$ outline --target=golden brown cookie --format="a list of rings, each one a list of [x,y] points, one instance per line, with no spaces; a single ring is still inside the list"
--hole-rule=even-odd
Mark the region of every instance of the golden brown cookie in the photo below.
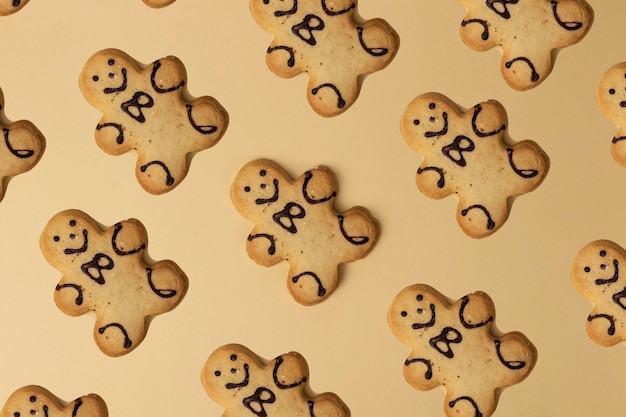
[[[201,372],[201,382],[208,395],[225,409],[222,417],[235,416],[343,417],[350,417],[350,410],[335,393],[311,394],[309,386],[309,369],[305,360],[298,352],[292,352],[281,355],[270,361],[265,361],[243,345],[229,344],[216,349],[208,358]]]
[[[123,220],[110,227],[104,227],[82,211],[70,209],[58,213],[49,220],[40,237],[40,246],[44,256],[49,263],[63,274],[55,289],[54,300],[59,309],[70,316],[78,316],[88,313],[95,313],[96,318],[93,333],[94,340],[101,351],[110,356],[122,356],[134,350],[145,338],[150,320],[155,316],[172,310],[181,302],[188,288],[188,279],[181,269],[171,260],[151,261],[147,253],[148,238],[144,226],[136,219]]]
[[[448,98],[438,93],[426,93],[417,97],[407,106],[401,121],[401,130],[405,140],[410,147],[422,155],[423,160],[417,171],[416,182],[419,190],[429,198],[440,199],[453,194],[458,198],[456,216],[457,222],[463,231],[472,238],[482,238],[492,235],[503,225],[508,218],[511,207],[511,198],[533,191],[542,183],[549,169],[549,158],[536,142],[527,140],[512,144],[507,143],[505,135],[509,124],[504,106],[494,100],[482,102],[467,110],[462,109]]]
[[[357,0],[316,0],[300,1],[266,0],[250,0],[250,9],[253,17],[260,26],[274,37],[267,51],[266,62],[271,71],[281,78],[290,78],[303,73],[308,74],[307,100],[315,112],[324,117],[335,117],[347,110],[357,99],[361,86],[361,76],[382,70],[392,61],[399,47],[399,37],[393,28],[385,21],[378,18],[357,23]]]
[[[388,312],[388,323],[394,335],[412,350],[404,362],[403,370],[406,381],[417,390],[426,391],[442,385],[446,392],[444,407],[446,417],[490,417],[496,409],[500,391],[506,387],[522,382],[532,370],[537,360],[537,352],[534,345],[520,332],[499,333],[495,326],[495,307],[490,297],[484,292],[472,293],[452,302],[432,287],[422,284],[415,284],[400,291],[393,301]]]
[[[268,160],[256,160],[245,165],[238,173],[231,187],[231,198],[239,214],[256,224],[247,239],[247,250],[250,257],[260,265],[271,266],[286,260],[290,265],[287,286],[295,300],[304,305],[314,305],[324,300],[337,288],[339,281],[339,264],[364,258],[374,246],[378,235],[378,223],[364,207],[354,207],[344,212],[335,211],[334,204],[338,188],[333,172],[325,167],[313,168],[294,180],[280,165]]]
[[[142,65],[125,53],[116,49],[105,49],[94,54],[86,63],[79,77],[79,86],[86,100],[104,114],[95,129],[95,139],[101,149],[110,155],[118,155],[133,151],[137,153],[135,175],[141,186],[151,194],[163,194],[175,188],[187,176],[192,155],[213,146],[221,139],[228,125],[228,114],[213,97],[204,96],[191,100],[186,99],[187,78],[184,66],[178,58],[170,56],[155,61],[147,66]]]
[[[106,404],[101,397],[95,394],[90,394],[82,396],[70,402],[63,401],[41,386],[31,385],[20,388],[12,393],[6,401],[0,413],[0,417],[108,417],[108,412]]]

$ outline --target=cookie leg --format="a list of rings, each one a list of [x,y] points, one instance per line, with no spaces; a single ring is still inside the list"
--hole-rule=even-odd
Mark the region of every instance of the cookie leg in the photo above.
[[[350,412],[347,406],[343,403],[339,397],[332,393],[323,393],[308,401],[310,417],[350,417]]]

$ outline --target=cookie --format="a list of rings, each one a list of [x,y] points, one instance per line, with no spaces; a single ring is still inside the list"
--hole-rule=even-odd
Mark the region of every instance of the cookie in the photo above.
[[[304,305],[314,305],[324,300],[337,288],[339,281],[339,264],[364,258],[373,247],[379,233],[378,223],[364,207],[354,207],[344,212],[335,211],[334,203],[338,190],[336,179],[331,170],[325,167],[313,168],[294,180],[280,165],[268,160],[256,160],[245,165],[238,173],[231,186],[231,198],[235,207],[241,215],[256,224],[247,239],[247,251],[251,259],[260,265],[270,267],[286,259],[290,266],[287,283],[289,291],[295,300]]]
[[[31,121],[21,120],[7,123],[7,119],[4,112],[4,95],[0,89],[0,128],[2,131],[3,140],[0,144],[0,201],[3,199],[6,192],[6,188],[11,178],[31,170],[39,161],[44,153],[46,142],[44,136]]]
[[[170,311],[180,303],[188,289],[188,279],[181,269],[171,260],[151,261],[147,252],[148,238],[144,226],[136,219],[123,220],[110,227],[104,227],[82,211],[70,209],[61,212],[52,217],[46,225],[40,237],[40,245],[43,255],[49,263],[63,274],[55,289],[54,300],[60,310],[71,317],[93,312],[96,316],[93,334],[94,340],[102,352],[113,357],[124,355],[135,349],[145,338],[149,323],[154,316]]]
[[[457,0],[467,8],[467,13],[461,23],[460,34],[464,43],[473,50],[481,52],[497,47],[502,51],[500,67],[503,78],[513,88],[521,91],[535,88],[548,77],[554,66],[557,51],[575,44],[582,40],[592,26],[594,15],[593,10],[585,0]]]
[[[79,79],[80,89],[86,100],[104,114],[95,129],[95,138],[99,147],[108,154],[115,155],[136,151],[138,157],[135,172],[138,181],[145,190],[152,194],[162,194],[170,191],[180,184],[188,173],[191,156],[216,144],[225,132],[228,124],[228,113],[213,97],[204,96],[191,100],[187,100],[187,78],[184,66],[178,58],[170,56],[158,60],[147,66],[142,65],[125,53],[116,49],[106,49],[96,53],[89,59],[82,70]]]
[[[150,7],[155,8],[162,8],[167,6],[175,2],[177,0],[143,0],[144,3]]]
[[[222,416],[252,416],[263,417],[267,416],[314,417],[350,417],[349,409],[336,394],[327,392],[317,395],[311,394],[309,386],[309,369],[306,361],[298,352],[292,352],[281,355],[270,361],[266,361],[242,345],[230,344],[216,349],[208,358],[201,372],[201,382],[208,395],[216,402],[226,409]]]
[[[475,292],[452,302],[432,287],[422,284],[415,284],[400,291],[394,299],[388,312],[388,323],[394,335],[412,350],[402,366],[405,380],[417,390],[426,391],[442,385],[445,390],[444,410],[447,417],[490,417],[494,412],[502,389],[522,382],[532,370],[537,360],[537,348],[520,332],[500,333],[495,326],[495,307],[490,297],[482,292]]]
[[[399,37],[393,28],[385,21],[379,18],[363,21],[358,18],[357,9],[357,0],[311,0],[302,2],[277,0],[250,0],[250,8],[252,16],[259,26],[272,35],[273,39],[266,53],[266,63],[272,72],[281,78],[291,78],[302,73],[308,74],[307,100],[315,112],[324,117],[334,117],[346,111],[357,99],[361,86],[361,76],[382,70],[392,61],[399,47]]]
[[[440,199],[452,194],[458,197],[456,219],[462,230],[471,238],[481,238],[489,236],[496,232],[508,218],[511,207],[511,198],[533,191],[542,183],[549,169],[549,158],[536,142],[525,140],[511,145],[506,134],[508,120],[505,109],[499,102],[492,100],[479,103],[469,110],[462,109],[448,98],[438,93],[427,93],[416,97],[407,107],[401,119],[401,132],[408,145],[424,157],[417,171],[416,182],[419,190],[429,198]]]
[[[108,417],[108,412],[106,404],[102,398],[95,394],[90,394],[82,396],[70,402],[61,400],[46,389],[42,387],[34,385],[30,385],[18,389],[9,396],[0,412],[0,417],[28,417],[32,416],[43,417]]]
[[[29,0],[0,0],[0,16],[7,16],[17,12],[27,4]]]
[[[575,257],[571,270],[571,278],[576,290],[592,303],[593,307],[591,312],[587,318],[586,329],[589,336],[596,344],[603,346],[612,346],[626,340],[626,281],[620,273],[621,266],[626,264],[626,250],[614,242],[607,240],[598,240],[589,243],[582,248]]]
[[[626,62],[622,62],[614,65],[607,70],[603,75],[596,89],[596,100],[599,108],[604,115],[617,126],[618,130],[612,139],[610,147],[611,153],[615,161],[619,163],[621,166],[626,167]]]

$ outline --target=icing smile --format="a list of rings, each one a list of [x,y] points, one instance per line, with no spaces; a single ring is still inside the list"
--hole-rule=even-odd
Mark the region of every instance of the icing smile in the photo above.
[[[249,366],[247,363],[243,365],[245,373],[245,377],[244,378],[241,382],[237,383],[227,383],[226,386],[227,389],[232,389],[237,388],[244,387],[248,385],[250,376],[249,373]]]
[[[68,248],[64,249],[64,253],[67,255],[79,253],[83,253],[87,250],[88,246],[88,232],[85,228],[82,231],[83,241],[83,245],[77,248]],[[71,233],[70,238],[75,240],[76,236],[76,235]],[[59,236],[55,236],[53,240],[57,241],[59,240]]]

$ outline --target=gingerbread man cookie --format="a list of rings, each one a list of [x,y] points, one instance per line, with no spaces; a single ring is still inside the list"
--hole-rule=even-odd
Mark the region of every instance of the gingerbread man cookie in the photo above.
[[[294,180],[276,163],[266,160],[258,160],[246,164],[238,173],[231,187],[231,199],[242,216],[256,224],[247,240],[247,250],[250,257],[261,266],[272,266],[283,260],[289,261],[288,288],[295,300],[304,305],[313,305],[326,299],[336,288],[339,281],[338,268],[339,264],[364,258],[373,247],[378,235],[378,223],[364,207],[355,207],[339,214],[333,206],[337,192],[336,178],[327,167],[315,167]]]
[[[626,168],[626,62],[622,62],[614,65],[607,70],[602,77],[598,85],[596,92],[596,100],[601,111],[608,119],[617,125],[618,129],[611,142],[611,153],[615,161]]]
[[[10,395],[0,412],[0,417],[108,417],[108,412],[107,407],[102,398],[95,394],[90,394],[82,396],[70,402],[66,402],[61,400],[46,389],[35,385],[23,387],[17,390]]]
[[[412,349],[404,364],[403,370],[406,381],[417,390],[426,391],[442,385],[446,392],[444,406],[446,417],[490,417],[496,409],[500,390],[523,381],[529,374],[536,363],[537,351],[531,342],[520,332],[512,332],[495,335],[495,307],[490,297],[482,292],[472,293],[452,303],[435,289],[423,284],[415,284],[404,289],[395,297],[388,312],[388,323],[394,335]]]
[[[3,141],[0,147],[0,202],[3,198],[9,181],[12,177],[26,172],[30,170],[38,163],[44,152],[46,143],[45,139],[42,133],[38,130],[34,124],[26,120],[21,120],[14,122],[7,122],[4,112],[4,95],[0,89],[0,128],[2,131]]]
[[[54,299],[60,310],[71,316],[77,316],[92,312],[96,315],[93,336],[98,347],[108,356],[121,356],[134,350],[145,338],[151,318],[174,309],[182,300],[188,288],[188,279],[178,266],[171,260],[148,261],[147,249],[148,239],[144,226],[136,219],[121,221],[106,229],[82,211],[70,209],[59,213],[50,219],[40,236],[40,245],[44,256],[51,265],[63,273],[54,293]]]
[[[177,0],[143,0],[144,3],[150,7],[155,8],[162,8],[167,6],[175,2]]]
[[[593,304],[593,308],[587,319],[586,329],[589,336],[593,341],[602,346],[612,346],[626,340],[626,281],[620,273],[622,265],[626,265],[626,250],[610,240],[597,240],[584,246],[576,256],[571,269],[571,277],[576,290]]]
[[[308,74],[307,100],[315,112],[324,117],[332,117],[343,113],[356,101],[361,87],[360,76],[380,71],[392,61],[399,47],[399,37],[390,25],[382,19],[373,19],[358,24],[355,20],[358,0],[310,0],[304,1],[288,0],[250,0],[250,9],[253,17],[260,27],[275,36],[267,51],[266,62],[271,71],[281,78],[291,78],[302,73]]]
[[[437,93],[426,93],[415,98],[407,107],[401,120],[401,130],[407,144],[425,158],[417,170],[416,181],[419,190],[430,198],[440,199],[452,194],[458,196],[457,221],[462,230],[471,238],[483,238],[496,232],[508,218],[510,210],[510,198],[530,192],[539,186],[548,172],[549,158],[535,142],[527,140],[510,145],[504,141],[508,122],[506,111],[498,101],[491,100],[477,104],[471,109],[464,111],[446,97]]]
[[[226,409],[222,416],[253,417],[285,416],[294,417],[350,417],[350,411],[336,394],[328,392],[311,396],[309,386],[309,370],[306,361],[299,353],[293,352],[281,355],[271,361],[267,362],[245,347],[237,344],[229,344],[216,349],[208,358],[202,370],[201,381],[204,388],[211,398]]]
[[[86,63],[80,75],[79,86],[86,100],[104,114],[95,131],[96,142],[102,150],[112,155],[117,155],[136,150],[138,157],[135,172],[138,181],[145,190],[153,194],[166,193],[178,185],[188,173],[191,155],[217,144],[228,126],[228,114],[214,98],[205,96],[190,101],[185,98],[187,79],[184,65],[175,57],[169,56],[158,60],[145,67],[123,52],[115,49],[105,49],[93,55]]]
[[[582,40],[592,25],[594,15],[592,9],[585,0],[457,0],[467,8],[467,13],[461,24],[460,34],[464,43],[472,49],[481,52],[497,47],[502,50],[501,67],[502,76],[511,87],[517,90],[527,90],[535,87],[546,79],[554,67],[555,51],[572,45]]]
[[[27,4],[29,0],[0,0],[0,16],[7,16],[17,12]]]

